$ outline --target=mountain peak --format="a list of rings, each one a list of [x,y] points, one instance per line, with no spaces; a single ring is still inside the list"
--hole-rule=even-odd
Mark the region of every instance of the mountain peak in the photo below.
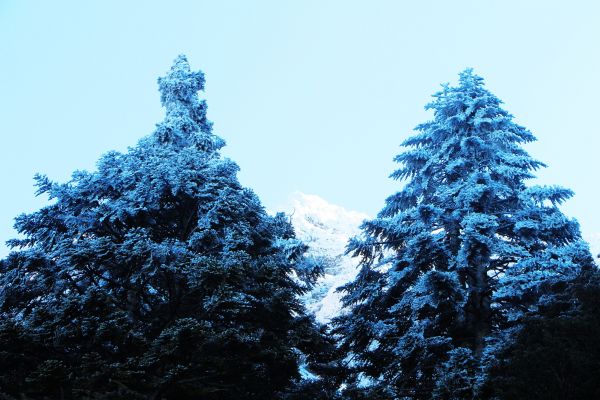
[[[365,219],[369,218],[368,214],[346,209],[341,206],[329,203],[319,196],[295,191],[290,197],[285,209],[290,216],[298,238],[305,242],[309,247],[309,254],[322,260],[325,266],[324,276],[319,279],[313,291],[307,294],[304,299],[307,309],[315,314],[316,319],[321,322],[326,322],[339,313],[341,309],[340,299],[342,294],[334,290],[353,279],[358,271],[358,261],[345,254],[346,245],[351,237],[358,235],[360,231],[359,226]]]
[[[290,196],[288,209],[291,215],[293,221],[295,220],[300,223],[308,222],[316,226],[322,225],[330,229],[338,230],[342,232],[355,234],[359,233],[359,226],[369,215],[355,211],[348,210],[341,206],[329,203],[318,195],[295,192]]]

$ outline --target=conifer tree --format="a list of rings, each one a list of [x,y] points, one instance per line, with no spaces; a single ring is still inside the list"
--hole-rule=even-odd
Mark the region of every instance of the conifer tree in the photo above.
[[[349,312],[334,321],[334,330],[342,339],[341,348],[349,353],[346,361],[354,372],[349,387],[365,386],[390,398],[473,398],[498,348],[510,341],[509,333],[518,328],[523,318],[551,300],[549,288],[578,274],[581,266],[593,263],[586,244],[582,241],[577,222],[564,216],[557,207],[572,195],[571,191],[555,186],[527,186],[526,181],[534,177],[533,172],[544,165],[529,156],[521,146],[536,139],[528,130],[514,122],[512,116],[501,107],[501,101],[483,87],[483,79],[467,70],[461,73],[458,86],[445,85],[426,108],[433,110],[433,119],[417,127],[416,134],[403,143],[406,149],[394,159],[402,166],[390,176],[404,183],[404,188],[386,199],[386,204],[376,218],[362,224],[363,235],[350,241],[348,251],[361,259],[361,270],[354,281],[341,288],[345,293],[343,301]]]
[[[36,212],[17,217],[15,227],[25,238],[10,241],[14,250],[0,265],[0,391],[6,398],[183,399],[273,399],[298,380],[300,355],[310,364],[316,360],[309,343],[323,339],[297,298],[307,290],[320,269],[303,255],[307,247],[295,238],[291,225],[283,215],[268,216],[253,191],[241,186],[237,178],[238,165],[218,154],[225,141],[212,133],[211,123],[206,119],[206,103],[197,96],[204,87],[204,74],[191,71],[185,56],[179,56],[166,76],[158,80],[162,102],[167,115],[154,132],[125,153],[111,152],[100,158],[96,172],[75,171],[69,183],[56,184],[44,176],[36,176],[38,194],[47,194],[53,202]]]
[[[581,274],[573,280],[565,281],[551,289],[555,292],[553,301],[542,305],[537,312],[524,319],[523,326],[514,337],[496,356],[496,361],[490,370],[482,392],[486,398],[509,400],[529,399],[534,400],[571,400],[600,398],[600,319],[600,272],[595,265],[588,268],[583,268]]]

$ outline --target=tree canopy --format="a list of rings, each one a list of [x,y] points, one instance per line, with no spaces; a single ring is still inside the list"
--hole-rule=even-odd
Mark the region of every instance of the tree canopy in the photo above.
[[[154,132],[124,153],[110,152],[100,158],[95,172],[76,171],[69,182],[60,185],[41,175],[36,177],[37,193],[48,195],[50,204],[33,213],[17,217],[15,227],[24,236],[9,243],[16,250],[0,263],[0,367],[3,371],[0,390],[8,398],[91,398],[220,399],[273,398],[298,380],[300,359],[311,365],[315,360],[307,343],[323,339],[299,299],[319,273],[319,267],[303,254],[307,247],[295,238],[292,226],[284,215],[268,216],[255,193],[239,184],[236,164],[218,153],[225,141],[212,133],[212,127],[206,116],[206,102],[197,96],[204,87],[204,73],[191,71],[185,56],[178,56],[168,74],[157,81],[166,115]]]
[[[572,195],[571,191],[555,186],[527,186],[526,182],[543,164],[529,156],[521,145],[536,140],[530,131],[514,122],[512,116],[501,107],[501,101],[484,87],[482,78],[468,69],[460,74],[458,87],[445,85],[426,108],[433,111],[433,119],[417,127],[415,135],[404,141],[405,150],[394,159],[402,166],[390,176],[405,183],[401,190],[387,198],[385,206],[376,218],[362,224],[363,235],[351,241],[347,250],[360,259],[361,269],[356,279],[342,288],[345,293],[343,300],[348,312],[334,321],[334,332],[340,337],[343,349],[349,353],[346,362],[355,370],[350,384],[379,388],[391,398],[473,398],[499,345],[505,345],[523,317],[551,299],[546,288],[578,275],[582,266],[593,264],[587,245],[581,238],[578,223],[562,214],[558,206]]]

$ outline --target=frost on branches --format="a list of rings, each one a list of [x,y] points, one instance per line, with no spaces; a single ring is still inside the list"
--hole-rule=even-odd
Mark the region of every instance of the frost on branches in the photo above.
[[[349,312],[334,321],[336,333],[341,337],[343,349],[351,354],[348,359],[354,373],[348,384],[378,386],[391,397],[442,398],[471,398],[481,381],[499,343],[505,344],[523,316],[536,310],[542,303],[550,301],[553,284],[574,278],[583,266],[593,262],[587,246],[582,240],[577,222],[564,216],[557,207],[572,195],[571,191],[558,187],[525,186],[543,164],[529,156],[521,146],[536,139],[527,129],[513,122],[513,117],[501,107],[501,101],[484,88],[482,78],[467,70],[461,73],[458,86],[445,85],[426,108],[433,111],[433,119],[417,127],[416,134],[403,143],[406,149],[394,159],[401,165],[390,177],[405,183],[401,191],[390,196],[376,218],[362,224],[363,235],[351,241],[348,251],[361,259],[362,267],[355,280],[343,287],[345,294],[343,301]]]
[[[225,141],[213,134],[206,116],[206,103],[197,96],[204,87],[204,73],[191,71],[185,56],[179,56],[166,76],[158,81],[166,117],[151,134],[125,153],[111,152],[100,158],[96,172],[77,171],[70,182],[58,185],[42,175],[37,177],[38,194],[48,194],[51,204],[34,213],[17,217],[16,227],[25,238],[10,242],[15,251],[0,263],[0,341],[9,351],[0,354],[1,369],[14,371],[1,377],[0,391],[15,398],[74,398],[237,399],[272,398],[299,380],[300,353],[309,367],[316,362],[311,346],[321,338],[311,318],[307,317],[299,297],[306,292],[320,270],[303,256],[307,246],[295,239],[293,229],[285,217],[267,215],[256,195],[237,181],[238,165],[218,154]]]

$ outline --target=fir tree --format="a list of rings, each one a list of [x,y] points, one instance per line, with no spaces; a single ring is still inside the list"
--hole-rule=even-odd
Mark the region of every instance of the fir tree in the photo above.
[[[334,330],[342,339],[341,348],[350,353],[346,361],[354,371],[348,387],[368,386],[386,393],[389,398],[474,398],[497,348],[509,340],[508,332],[517,328],[523,318],[551,300],[548,288],[578,274],[581,266],[592,262],[587,246],[581,239],[577,222],[564,216],[557,207],[572,195],[571,191],[558,187],[525,186],[534,171],[545,165],[529,156],[521,146],[536,139],[527,129],[513,122],[513,117],[501,107],[501,101],[484,88],[482,78],[467,70],[461,73],[458,87],[445,85],[426,108],[433,110],[433,120],[418,126],[416,134],[402,143],[407,149],[394,159],[402,166],[390,176],[405,183],[403,189],[388,198],[377,218],[362,224],[363,235],[349,242],[348,251],[360,258],[362,267],[355,280],[342,288],[346,293],[343,300],[349,312],[334,321]]]
[[[299,362],[302,351],[309,364],[317,361],[309,343],[323,339],[298,299],[309,287],[320,269],[303,256],[307,246],[295,239],[293,229],[284,215],[268,216],[253,192],[241,186],[236,177],[238,166],[218,153],[225,142],[212,133],[211,124],[206,117],[206,103],[197,96],[204,87],[204,74],[191,71],[185,56],[179,56],[166,76],[158,80],[166,116],[154,132],[125,153],[111,152],[100,158],[96,172],[75,172],[70,182],[58,185],[44,176],[36,176],[38,194],[47,194],[53,202],[35,213],[18,216],[15,227],[25,238],[9,242],[15,250],[0,265],[0,390],[7,398],[28,396],[33,398],[176,399],[272,399],[299,380]]]
[[[573,280],[566,281],[552,288],[554,301],[542,305],[536,313],[527,317],[523,322],[523,327],[509,344],[500,351],[487,379],[483,392],[486,397],[510,400],[526,399],[539,400],[571,400],[600,398],[600,320],[600,273],[596,266],[582,269],[582,273]]]

